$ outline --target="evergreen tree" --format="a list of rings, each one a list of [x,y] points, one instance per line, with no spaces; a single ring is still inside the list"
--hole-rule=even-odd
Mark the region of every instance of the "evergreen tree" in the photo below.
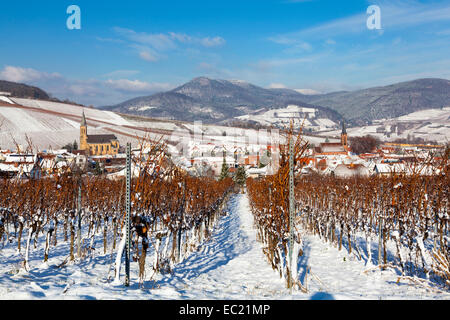
[[[78,150],[78,144],[76,140],[73,140],[75,141],[71,144],[72,143],[68,143],[61,148],[68,150],[66,151],[71,152],[74,150]],[[50,150],[50,147],[49,148]]]
[[[73,151],[73,145],[69,143],[65,145],[61,148],[68,150],[66,151],[71,152]]]
[[[221,173],[218,180],[221,181],[229,177],[229,168],[227,164],[226,165],[226,160],[224,156],[222,166]]]
[[[247,178],[247,176],[245,168],[243,166],[239,166],[237,169],[236,173],[234,177],[234,180],[238,185],[243,186],[244,186]]]

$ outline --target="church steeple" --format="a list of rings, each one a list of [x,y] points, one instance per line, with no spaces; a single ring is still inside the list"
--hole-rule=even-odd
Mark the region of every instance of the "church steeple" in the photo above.
[[[80,150],[86,150],[88,149],[87,140],[87,125],[85,115],[83,109],[82,116],[82,117],[80,125],[80,142],[79,146]]]
[[[347,133],[344,120],[342,122],[341,142],[341,144],[346,147],[347,147],[348,143],[348,140]]]
[[[87,127],[85,126],[87,126],[86,121],[85,115],[84,113],[84,109],[82,113],[82,117],[81,126]]]

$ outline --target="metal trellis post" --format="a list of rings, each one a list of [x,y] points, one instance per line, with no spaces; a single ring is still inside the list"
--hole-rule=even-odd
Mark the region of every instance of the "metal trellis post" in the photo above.
[[[126,172],[126,222],[125,220],[126,226],[126,241],[125,264],[125,286],[129,287],[130,279],[130,253],[131,249],[130,228],[130,222],[131,200],[131,144],[127,142]]]
[[[382,205],[383,201],[382,196],[383,198],[383,185],[381,185],[381,193],[379,196],[379,215],[380,213],[379,219],[379,223],[378,230],[379,234],[378,253],[378,265],[381,265],[381,250],[382,246],[383,228],[383,220],[384,210]]]
[[[294,203],[294,160],[293,162],[294,155],[292,136],[289,141],[289,232],[289,274],[290,272],[289,279],[290,281],[289,286],[292,292],[293,281],[292,274],[292,261],[294,234],[294,216],[295,212]]]
[[[77,213],[78,217],[77,236],[77,254],[78,258],[81,258],[81,210],[82,212],[81,203],[81,179],[78,184],[78,208]]]

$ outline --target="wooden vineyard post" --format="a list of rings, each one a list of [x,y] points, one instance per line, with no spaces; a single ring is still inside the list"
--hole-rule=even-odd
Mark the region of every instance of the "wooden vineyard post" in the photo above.
[[[177,233],[176,254],[176,262],[180,262],[181,254],[181,246],[182,228],[184,211],[186,194],[186,179],[184,179],[182,184],[183,192],[183,197],[181,211],[181,215],[179,218],[179,224],[178,228]]]
[[[78,221],[77,230],[77,255],[80,260],[81,258],[81,209],[81,177],[78,183],[78,198],[77,205],[78,209],[77,216]]]
[[[130,255],[131,247],[130,249],[131,244],[130,233],[130,222],[131,200],[131,144],[127,142],[126,172],[126,222],[125,220],[126,226],[126,241],[125,264],[125,286],[129,287],[130,277]]]
[[[383,194],[383,185],[381,185],[381,193],[379,196],[379,209],[380,207],[379,215],[380,213],[379,220],[379,231],[378,229],[379,235],[378,254],[378,265],[381,265],[381,252],[382,242],[383,224],[383,220],[384,210],[382,204],[383,198],[382,200]]]
[[[289,287],[292,294],[293,281],[293,277],[292,270],[293,269],[292,262],[294,235],[294,213],[295,209],[294,204],[294,179],[293,146],[292,137],[290,137],[289,144]]]

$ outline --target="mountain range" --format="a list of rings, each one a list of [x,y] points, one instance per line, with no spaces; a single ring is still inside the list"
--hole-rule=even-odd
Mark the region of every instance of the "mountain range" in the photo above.
[[[315,109],[314,119],[329,119],[337,124],[344,118],[349,125],[358,126],[370,125],[375,120],[397,118],[417,111],[429,109],[441,109],[450,105],[450,80],[431,78],[410,81],[352,91],[344,91],[321,94],[303,94],[295,90],[287,89],[267,89],[239,80],[229,80],[211,79],[204,77],[198,77],[180,86],[168,91],[135,98],[115,105],[99,107],[99,109],[134,115],[175,120],[190,121],[200,120],[206,123],[226,124],[238,119],[248,118],[250,122],[254,115],[263,115],[272,110],[285,108],[290,105]],[[39,88],[22,84],[0,80],[0,92],[10,92],[12,96],[22,98],[30,98],[53,101],[58,101],[43,90]]]
[[[291,104],[309,108],[316,108],[319,113],[318,117],[325,118],[337,122],[344,118],[352,125],[368,125],[374,120],[397,117],[421,110],[441,108],[450,105],[450,81],[445,79],[421,79],[384,86],[370,88],[353,91],[344,91],[322,94],[306,95],[290,89],[267,89],[240,80],[220,80],[198,77],[170,91],[157,93],[152,95],[139,97],[111,106],[100,107],[101,109],[137,115],[189,121],[200,120],[212,123],[223,123],[230,119],[240,116],[260,113],[271,109],[284,108]]]
[[[303,101],[331,108],[338,112],[346,119],[355,125],[364,125],[369,124],[374,120],[395,118],[418,111],[428,109],[441,109],[450,105],[450,81],[445,79],[427,78],[429,79],[421,79],[384,86],[376,87],[348,92],[350,91],[335,92],[326,94],[305,96]]]
[[[294,104],[317,109],[320,116],[337,121],[342,118],[339,113],[328,107],[317,106],[307,102],[303,99],[304,95],[289,89],[266,89],[243,81],[233,80],[220,80],[198,77],[170,91],[158,93],[148,96],[138,97],[113,106],[100,107],[100,109],[123,113],[127,113],[144,116],[189,121],[199,120],[209,123],[222,123],[236,117],[275,108],[283,108],[290,104]]]

